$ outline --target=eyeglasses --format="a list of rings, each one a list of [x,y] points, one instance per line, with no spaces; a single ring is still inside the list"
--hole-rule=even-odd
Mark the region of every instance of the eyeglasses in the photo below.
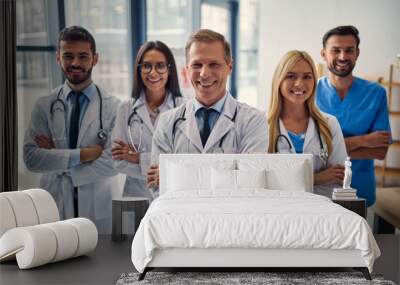
[[[158,62],[154,64],[152,64],[148,62],[144,62],[144,63],[138,65],[142,73],[147,74],[151,73],[154,67],[156,71],[156,72],[160,74],[166,73],[168,70],[170,66],[171,65],[164,62]]]

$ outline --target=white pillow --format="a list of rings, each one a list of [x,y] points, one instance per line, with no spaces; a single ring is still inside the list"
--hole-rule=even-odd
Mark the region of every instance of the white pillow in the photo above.
[[[189,160],[187,159],[177,159],[172,161],[168,161],[165,165],[166,169],[162,169],[159,171],[167,171],[165,187],[167,189],[160,189],[160,194],[171,191],[176,192],[188,190],[205,190],[212,191],[211,176],[212,168],[219,169],[235,169],[235,161],[231,160],[223,159],[215,161],[210,165],[208,160],[193,159]]]
[[[221,192],[221,190],[225,190],[233,191],[238,190],[242,188],[267,188],[266,177],[266,170],[238,170],[222,169],[218,169],[212,168],[211,173],[211,185],[212,189],[216,192]]]
[[[268,189],[277,190],[300,191],[307,191],[307,184],[303,169],[299,166],[296,167],[294,167],[287,172],[280,170],[274,169],[267,171],[267,182],[268,180],[267,187]]]
[[[236,170],[224,169],[217,169],[213,167],[212,169],[211,167],[211,187],[213,191],[220,189],[231,190],[236,190]]]
[[[264,169],[260,170],[236,170],[236,174],[237,188],[267,188],[267,171]]]
[[[266,169],[266,188],[274,190],[304,191],[307,191],[309,182],[307,178],[307,166],[304,160],[283,159],[277,157],[277,160],[247,159],[238,159],[238,170],[251,170],[253,171],[262,169]]]
[[[181,191],[199,189],[211,189],[211,182],[210,173],[211,167],[188,166],[175,163],[172,162],[168,163],[169,168],[168,171],[169,174],[167,180],[167,191]]]

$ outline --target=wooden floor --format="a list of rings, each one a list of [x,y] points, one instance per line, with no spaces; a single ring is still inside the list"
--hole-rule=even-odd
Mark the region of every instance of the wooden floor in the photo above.
[[[19,270],[16,262],[11,262],[0,264],[0,285],[17,284],[115,284],[122,273],[134,271],[130,256],[131,238],[121,243],[112,242],[110,236],[100,236],[98,245],[95,251],[88,255],[28,270]],[[400,282],[400,235],[377,235],[376,239],[382,252],[382,256],[376,261],[374,268],[374,272],[383,274],[385,278],[393,281],[398,285]]]

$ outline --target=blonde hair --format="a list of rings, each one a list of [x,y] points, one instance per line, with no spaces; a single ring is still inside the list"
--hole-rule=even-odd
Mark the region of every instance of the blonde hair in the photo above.
[[[232,58],[230,46],[223,35],[219,33],[209,29],[200,29],[191,35],[186,43],[185,50],[186,61],[188,62],[188,58],[189,52],[191,45],[195,42],[204,42],[208,43],[218,41],[223,45],[225,62],[226,61],[228,63],[232,61]]]
[[[330,155],[332,151],[332,135],[327,121],[315,104],[315,97],[317,81],[318,76],[314,62],[309,54],[303,51],[293,50],[286,53],[280,61],[274,73],[273,77],[269,108],[267,119],[269,127],[269,142],[268,153],[276,153],[277,151],[275,143],[279,134],[279,119],[282,109],[282,95],[280,92],[280,86],[282,82],[286,77],[287,73],[292,69],[295,64],[301,60],[305,61],[310,65],[314,82],[314,86],[310,97],[306,100],[305,104],[311,118],[315,120],[316,126],[319,130],[323,140],[326,144],[328,149],[328,154]]]

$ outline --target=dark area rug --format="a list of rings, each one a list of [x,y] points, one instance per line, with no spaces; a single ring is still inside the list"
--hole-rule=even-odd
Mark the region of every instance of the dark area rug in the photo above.
[[[168,284],[176,285],[197,284],[211,284],[215,285],[220,284],[225,285],[238,284],[243,285],[249,284],[288,285],[303,284],[346,285],[370,284],[383,285],[396,285],[392,281],[384,280],[382,276],[372,274],[373,281],[369,281],[365,279],[362,273],[358,272],[156,272],[152,271],[147,273],[144,280],[138,281],[139,273],[130,273],[122,274],[116,285],[129,285],[138,284],[142,285],[149,284],[155,284],[159,285]]]

